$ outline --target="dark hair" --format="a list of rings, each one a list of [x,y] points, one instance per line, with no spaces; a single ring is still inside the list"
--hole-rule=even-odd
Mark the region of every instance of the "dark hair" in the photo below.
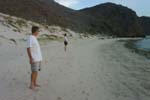
[[[32,26],[32,33],[34,33],[38,31],[39,29],[40,28],[36,26]]]
[[[66,32],[64,35],[65,36],[67,36]]]

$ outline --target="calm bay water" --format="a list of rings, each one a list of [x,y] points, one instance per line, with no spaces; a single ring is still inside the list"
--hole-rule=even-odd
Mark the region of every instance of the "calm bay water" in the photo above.
[[[140,49],[148,51],[150,51],[150,39],[145,39],[138,41],[136,44],[136,46]]]

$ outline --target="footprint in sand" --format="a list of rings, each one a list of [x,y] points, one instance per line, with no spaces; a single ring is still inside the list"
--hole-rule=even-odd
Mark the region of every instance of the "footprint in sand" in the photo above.
[[[96,73],[97,72],[93,72],[94,76]]]
[[[85,94],[88,96],[91,94],[87,93]]]
[[[59,69],[59,72],[63,72],[62,69]]]
[[[85,99],[86,100],[88,100],[87,96]]]
[[[45,60],[45,64],[49,63],[48,62],[48,60]]]
[[[62,98],[61,97],[57,97],[57,100],[62,100]]]
[[[73,92],[76,92],[75,88],[74,90],[73,88]]]
[[[91,91],[93,91],[93,88],[90,88]]]
[[[48,85],[48,80],[43,83],[46,85]]]
[[[83,89],[82,94],[85,94],[85,91]]]
[[[28,71],[28,74],[30,74],[30,71]]]
[[[91,95],[89,93],[83,90],[82,93],[82,94],[86,94],[87,96]]]
[[[15,78],[11,79],[14,81],[17,79]]]
[[[80,84],[83,84],[83,81],[80,81]]]

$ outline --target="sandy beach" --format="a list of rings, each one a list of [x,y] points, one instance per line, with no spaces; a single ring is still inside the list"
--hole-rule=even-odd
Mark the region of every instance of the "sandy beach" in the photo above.
[[[150,98],[150,66],[150,61],[143,56],[141,56],[124,47],[124,42],[119,42],[120,39],[100,39],[93,37],[94,38],[75,39],[71,39],[69,45],[67,52],[64,52],[63,42],[52,41],[45,44],[41,44],[41,47],[44,59],[42,65],[42,70],[39,74],[38,82],[40,83],[42,87],[35,90],[34,91],[29,89],[30,77],[30,67],[26,50],[26,41],[18,41],[17,45],[10,41],[0,37],[0,96],[0,100],[149,100]]]

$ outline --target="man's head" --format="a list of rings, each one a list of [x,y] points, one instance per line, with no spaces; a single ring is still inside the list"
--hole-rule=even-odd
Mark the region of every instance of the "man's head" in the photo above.
[[[65,36],[67,36],[66,32],[64,35]]]
[[[32,35],[33,35],[37,36],[39,33],[39,27],[35,26],[32,26],[32,30],[30,31],[32,31]]]

